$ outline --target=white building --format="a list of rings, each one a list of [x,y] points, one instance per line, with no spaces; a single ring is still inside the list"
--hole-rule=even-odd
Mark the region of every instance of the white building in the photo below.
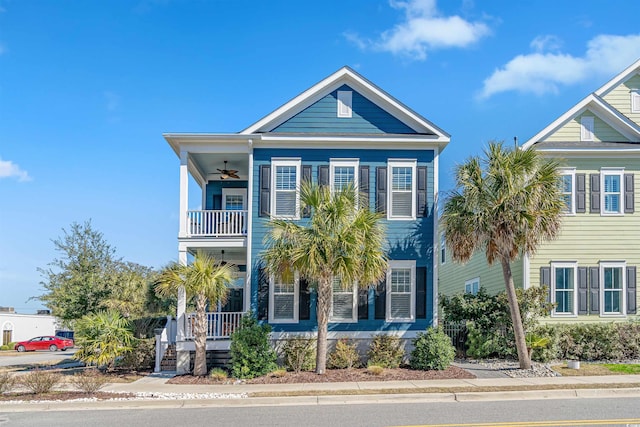
[[[48,315],[28,314],[6,313],[0,313],[0,324],[2,327],[2,345],[6,345],[11,342],[23,341],[37,336],[50,335],[54,335],[57,328],[57,320],[54,316]]]

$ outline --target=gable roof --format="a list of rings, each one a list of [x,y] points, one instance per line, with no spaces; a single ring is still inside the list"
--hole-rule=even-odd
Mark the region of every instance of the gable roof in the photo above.
[[[588,110],[631,141],[640,141],[640,126],[621,113],[602,98],[608,92],[640,72],[640,59],[639,59],[596,91],[590,94],[522,145],[522,149],[526,149],[535,144],[544,140],[554,133],[568,122],[579,115]]]
[[[335,90],[346,84],[375,104],[421,135],[434,135],[438,141],[448,142],[450,135],[425,118],[415,112],[369,81],[349,67],[345,66],[289,101],[239,133],[244,135],[269,132]]]

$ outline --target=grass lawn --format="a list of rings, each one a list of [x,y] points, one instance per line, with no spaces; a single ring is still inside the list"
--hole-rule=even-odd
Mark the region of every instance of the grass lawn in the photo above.
[[[640,364],[599,364],[582,362],[579,370],[567,368],[566,364],[552,366],[552,369],[564,376],[588,376],[611,375],[615,375],[640,374]]]

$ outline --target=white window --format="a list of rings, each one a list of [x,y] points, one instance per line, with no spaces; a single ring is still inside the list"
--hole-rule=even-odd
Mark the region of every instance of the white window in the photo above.
[[[330,159],[330,172],[331,192],[340,191],[350,184],[353,184],[357,192],[359,183],[358,170],[359,164],[358,160],[346,160]]]
[[[552,314],[557,315],[576,315],[577,301],[577,265],[574,263],[552,263],[551,268],[551,288],[552,303],[556,304]]]
[[[415,160],[390,160],[388,163],[388,219],[400,219],[405,220],[416,219],[416,168],[417,164]]]
[[[416,279],[416,268],[415,261],[389,261],[389,267],[386,280],[387,291],[386,308],[386,321],[415,321],[415,301]]]
[[[473,279],[465,281],[465,293],[476,295],[478,293],[480,286],[480,281],[479,277]]]
[[[626,311],[626,285],[625,264],[618,262],[600,262],[600,281],[601,315],[623,315]]]
[[[269,323],[298,323],[299,279],[297,273],[291,282],[284,282],[281,277],[270,276]]]
[[[624,214],[624,198],[622,193],[623,179],[623,175],[624,171],[621,169],[601,169],[601,198],[602,214],[607,215]]]
[[[631,92],[631,111],[634,113],[640,113],[640,89],[633,89]]]
[[[575,170],[561,170],[560,181],[560,189],[565,205],[564,213],[569,214],[575,214]]]
[[[246,200],[247,190],[243,188],[222,188],[222,210],[246,210]]]
[[[337,117],[342,118],[352,118],[352,91],[337,91]]]
[[[343,287],[339,278],[333,278],[332,299],[332,304],[330,316],[330,321],[335,322],[357,322],[357,286],[355,283],[351,286]]]
[[[441,264],[445,264],[446,262],[446,238],[445,233],[441,233],[440,238],[440,260]]]
[[[583,116],[581,119],[581,141],[594,141],[594,116]]]
[[[299,208],[300,204],[299,195],[301,160],[272,160],[272,177],[271,210],[272,216],[278,218],[299,219]]]

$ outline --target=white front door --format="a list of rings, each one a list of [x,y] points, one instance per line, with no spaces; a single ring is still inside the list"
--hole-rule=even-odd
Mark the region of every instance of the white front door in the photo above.
[[[247,189],[243,188],[222,188],[222,210],[246,210]]]

